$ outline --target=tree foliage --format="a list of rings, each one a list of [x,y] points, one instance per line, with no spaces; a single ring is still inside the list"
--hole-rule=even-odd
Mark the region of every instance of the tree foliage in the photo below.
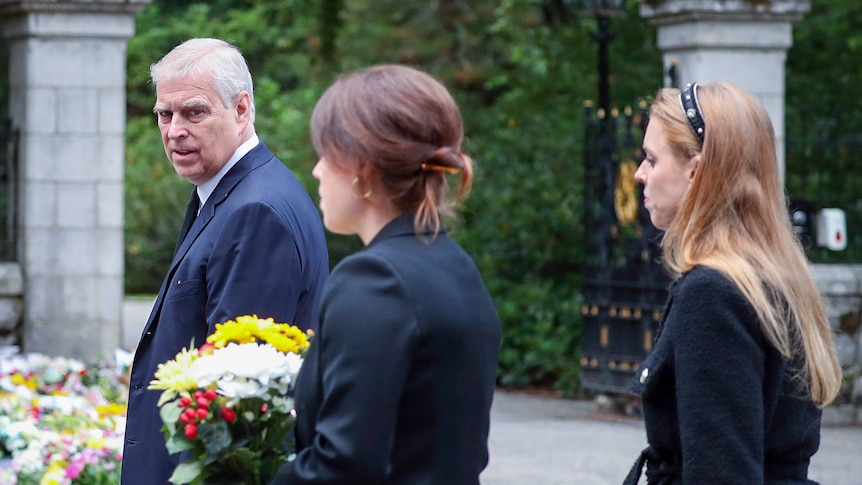
[[[258,132],[280,158],[291,166],[312,194],[316,193],[309,173],[315,158],[308,141],[307,120],[318,96],[338,74],[378,63],[406,63],[430,72],[449,86],[462,108],[466,127],[465,151],[476,160],[476,184],[452,233],[475,259],[496,302],[505,327],[500,367],[501,382],[511,385],[555,385],[570,392],[577,387],[577,353],[580,328],[578,287],[583,256],[580,214],[583,132],[583,102],[596,94],[596,45],[590,37],[596,22],[566,8],[566,3],[533,0],[405,2],[398,0],[259,1],[173,2],[156,0],[137,17],[137,34],[129,43],[129,124],[127,144],[127,292],[155,291],[170,258],[189,185],[174,175],[162,152],[152,115],[153,91],[148,80],[148,66],[175,45],[192,36],[212,36],[235,42],[243,51],[255,76]],[[611,47],[612,71],[620,74],[609,80],[616,99],[633,100],[661,84],[660,56],[650,41],[654,33],[637,15],[635,2],[630,2],[628,16],[614,21],[617,36]],[[359,247],[357,239],[328,236],[333,263]],[[634,54],[641,62],[631,63],[623,54]]]
[[[574,10],[569,0],[438,0],[434,2],[404,2],[400,0],[154,0],[136,16],[136,35],[129,41],[127,67],[126,202],[126,293],[156,293],[172,254],[190,185],[176,175],[165,157],[153,115],[154,90],[149,82],[149,65],[188,37],[214,36],[233,42],[245,53],[254,76],[258,134],[295,173],[314,196],[317,187],[309,172],[316,158],[308,140],[308,119],[318,97],[338,74],[385,62],[410,64],[436,75],[451,89],[462,108],[466,129],[465,151],[475,159],[477,171],[474,191],[463,207],[453,234],[474,258],[494,298],[505,328],[499,375],[501,383],[514,386],[553,385],[567,392],[577,388],[580,318],[577,311],[585,227],[580,222],[583,187],[583,102],[597,95],[596,21]],[[841,253],[811,249],[812,260],[826,262],[858,262],[862,257],[862,245],[854,230],[862,225],[862,177],[854,176],[860,155],[862,100],[853,89],[862,84],[862,19],[853,0],[818,0],[794,30],[794,43],[788,54],[786,84],[787,186],[791,196],[810,200],[820,207],[841,207],[847,212],[851,249]],[[655,46],[655,31],[638,14],[638,0],[627,0],[625,16],[611,18],[610,73],[612,104],[620,108],[652,94],[664,82],[660,56]],[[361,246],[356,238],[327,235],[333,264]],[[8,57],[6,39],[0,38],[0,104],[8,106]]]
[[[857,61],[862,53],[862,16],[851,13],[857,4],[846,0],[819,0],[812,3],[812,10],[794,30],[794,44],[788,53],[786,85],[786,183],[791,196],[808,200],[817,208],[836,207],[843,209],[847,216],[848,250],[840,252],[832,252],[826,249],[810,248],[809,255],[814,262],[846,263],[862,261],[862,242],[858,230],[862,225],[862,177],[856,176],[862,151],[862,98],[853,94],[862,81],[862,63]]]
[[[258,134],[303,182],[311,194],[316,194],[316,184],[309,174],[316,157],[308,140],[308,118],[318,97],[337,75],[377,63],[401,63],[416,66],[440,78],[452,91],[462,108],[466,129],[465,151],[476,161],[475,189],[464,205],[452,233],[475,260],[493,296],[505,328],[499,375],[501,384],[515,386],[552,385],[568,393],[577,389],[580,333],[579,294],[585,229],[580,222],[583,191],[583,103],[597,95],[597,45],[591,37],[597,22],[572,9],[572,3],[562,0],[440,0],[433,2],[404,2],[400,0],[236,0],[198,1],[154,0],[137,18],[137,35],[129,42],[127,160],[127,292],[155,292],[169,262],[190,185],[175,175],[164,155],[152,115],[153,91],[148,80],[148,67],[179,42],[194,36],[214,36],[236,43],[246,55],[255,78]],[[788,183],[792,195],[859,210],[857,198],[834,199],[834,194],[859,192],[859,177],[846,177],[858,156],[858,127],[862,103],[853,93],[862,73],[856,59],[862,46],[862,26],[849,1],[819,0],[795,31],[795,44],[789,55],[787,85]],[[637,0],[628,0],[625,16],[611,18],[610,83],[613,106],[620,108],[652,94],[663,84],[661,57],[655,46],[655,31],[638,14]],[[356,238],[328,235],[332,264],[361,246]]]

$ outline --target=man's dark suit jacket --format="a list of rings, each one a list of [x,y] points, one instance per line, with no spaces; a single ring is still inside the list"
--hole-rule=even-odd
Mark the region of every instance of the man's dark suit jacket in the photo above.
[[[146,390],[159,364],[174,358],[183,347],[200,346],[217,324],[248,314],[309,328],[316,326],[318,304],[329,268],[325,237],[319,213],[305,190],[288,168],[261,142],[230,169],[207,200],[174,257],[135,352],[131,377],[122,471],[122,485],[165,485],[178,462],[179,454],[168,456],[157,404],[161,391]]]
[[[331,274],[324,292],[320,324],[299,374],[296,392],[298,453],[294,461],[282,468],[273,483],[456,485],[478,484],[478,478],[488,461],[487,437],[502,332],[494,305],[471,258],[443,232],[429,244],[415,235],[412,215],[404,215],[386,225],[366,249],[341,261]]]

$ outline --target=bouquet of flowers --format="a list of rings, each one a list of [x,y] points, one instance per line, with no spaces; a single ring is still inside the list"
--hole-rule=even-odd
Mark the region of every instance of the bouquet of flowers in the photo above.
[[[119,482],[127,395],[126,386],[118,385],[122,362],[128,360],[129,353],[117,350],[116,364],[106,360],[87,365],[74,359],[47,356],[36,353],[19,354],[16,348],[2,348],[0,352],[0,485],[111,485]]]
[[[148,389],[163,390],[159,403],[168,452],[173,453],[183,452],[189,457],[178,465],[170,479],[173,484],[226,483],[256,485],[268,482],[287,459],[292,444],[290,438],[295,419],[292,399],[288,394],[292,389],[311,335],[294,326],[246,315],[216,326],[216,330],[200,348],[183,349],[174,359],[160,365]]]

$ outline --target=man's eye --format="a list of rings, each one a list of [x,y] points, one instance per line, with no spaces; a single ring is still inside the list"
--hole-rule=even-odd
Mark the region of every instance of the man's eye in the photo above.
[[[189,115],[192,116],[201,116],[204,112],[204,110],[202,109],[196,109],[198,108],[189,110]]]

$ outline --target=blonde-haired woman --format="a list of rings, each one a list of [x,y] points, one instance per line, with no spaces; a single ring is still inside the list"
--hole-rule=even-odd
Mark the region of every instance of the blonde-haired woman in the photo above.
[[[642,397],[648,445],[625,480],[627,484],[637,483],[645,464],[648,484],[810,484],[807,465],[819,446],[821,408],[833,400],[840,388],[841,372],[822,300],[810,274],[805,257],[791,227],[776,157],[774,131],[767,112],[753,96],[728,82],[660,89],[650,111],[650,119],[643,143],[645,157],[634,177],[644,188],[644,202],[654,226],[666,231],[662,241],[665,265],[675,277],[652,352],[644,362],[634,381],[634,391]]]

